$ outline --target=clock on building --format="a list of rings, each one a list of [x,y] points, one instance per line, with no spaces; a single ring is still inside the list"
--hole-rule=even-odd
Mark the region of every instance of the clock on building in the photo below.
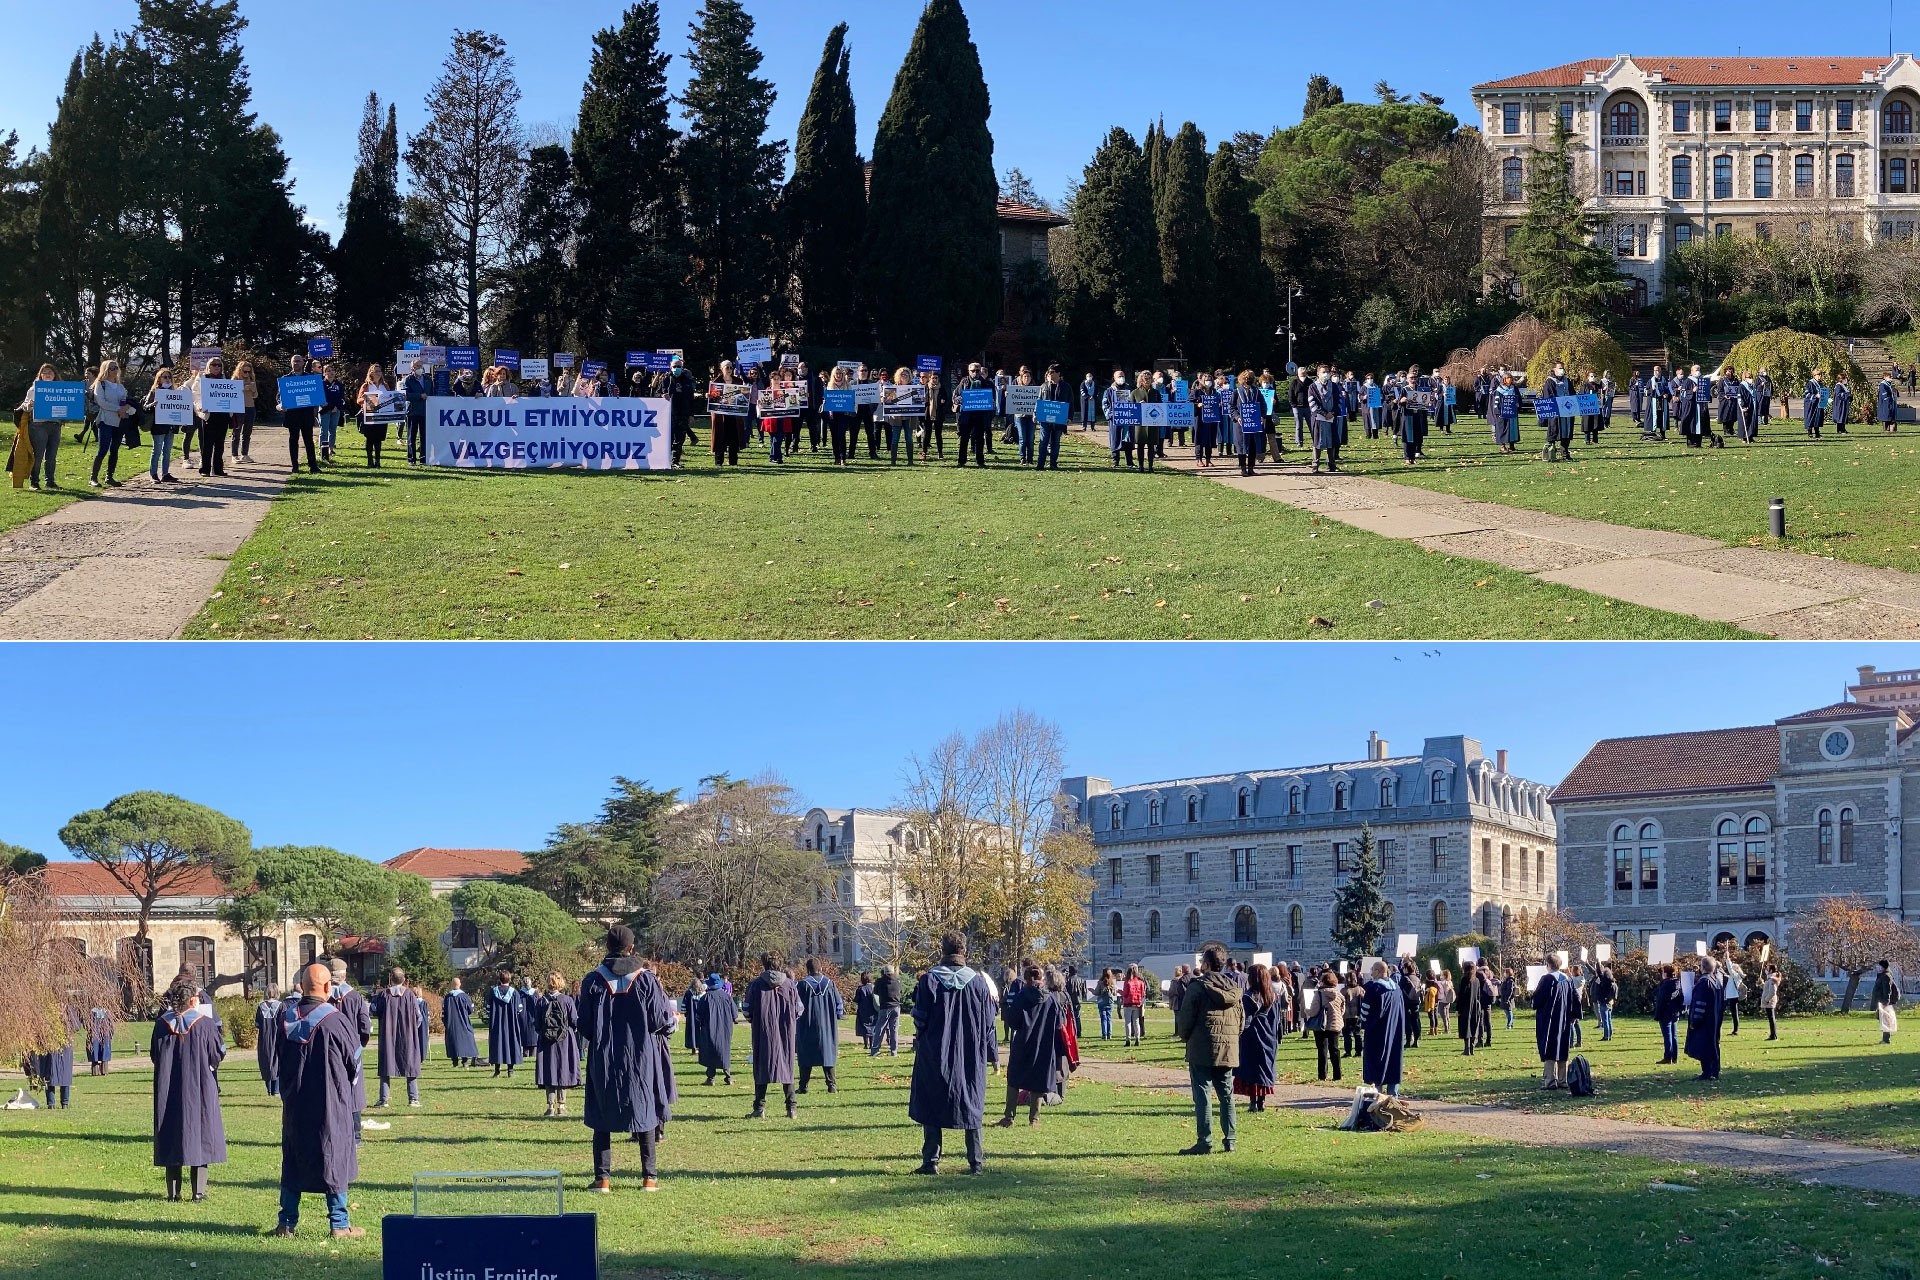
[[[1849,754],[1852,744],[1851,734],[1843,729],[1834,729],[1827,732],[1822,741],[1822,751],[1830,759],[1841,759]]]

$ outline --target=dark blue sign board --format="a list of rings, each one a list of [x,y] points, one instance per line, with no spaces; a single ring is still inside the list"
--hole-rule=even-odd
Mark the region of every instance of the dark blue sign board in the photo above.
[[[331,360],[334,356],[334,343],[332,337],[320,336],[309,338],[307,345],[309,358],[323,360]]]
[[[464,347],[457,346],[448,348],[448,365],[451,370],[479,370],[479,349],[475,347]]]
[[[292,409],[325,408],[326,403],[324,380],[319,374],[281,376],[278,380],[280,405],[283,410]]]
[[[923,373],[938,373],[943,372],[943,357],[928,355],[918,355],[916,361],[916,371]]]
[[[503,366],[516,372],[520,369],[520,354],[517,350],[495,348],[493,352],[493,363],[497,366]]]
[[[1109,420],[1112,425],[1119,427],[1139,427],[1141,423],[1141,409],[1139,403],[1129,402],[1116,402],[1109,411]]]
[[[1239,406],[1240,427],[1243,434],[1255,435],[1264,432],[1264,416],[1258,403],[1250,400],[1242,402]]]
[[[1069,420],[1070,406],[1068,402],[1041,399],[1036,406],[1036,418],[1039,423],[1052,426],[1065,426]]]
[[[459,1216],[437,1217],[394,1214],[382,1219],[383,1280],[483,1280],[597,1280],[596,1216],[592,1214],[570,1213],[544,1216]]]
[[[991,387],[980,389],[962,389],[960,409],[963,412],[995,412],[998,407],[998,395]]]

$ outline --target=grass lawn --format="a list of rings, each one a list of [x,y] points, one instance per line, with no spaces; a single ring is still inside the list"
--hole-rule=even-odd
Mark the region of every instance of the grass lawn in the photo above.
[[[1452,434],[1428,437],[1429,461],[1407,469],[1389,439],[1355,440],[1343,461],[1355,472],[1473,499],[1613,523],[1713,537],[1733,546],[1775,547],[1920,573],[1920,429],[1886,437],[1876,424],[1851,424],[1849,436],[1826,435],[1811,442],[1800,427],[1797,395],[1790,401],[1791,422],[1776,418],[1753,446],[1731,442],[1723,449],[1687,449],[1677,438],[1647,443],[1621,412],[1595,448],[1575,440],[1573,464],[1541,462],[1542,434],[1530,419],[1523,420],[1520,453],[1499,454],[1484,420],[1463,416]],[[1782,544],[1768,535],[1768,505],[1773,496],[1786,499],[1789,538]]]
[[[696,450],[686,471],[660,475],[341,469],[295,480],[233,560],[219,592],[188,627],[189,637],[440,638],[1734,638],[1748,633],[1533,581],[1520,574],[1387,540],[1197,478],[1115,472],[1090,449],[1070,449],[1058,474],[1000,465],[987,471],[861,463],[845,473],[809,459],[776,469],[757,451],[743,467],[721,471]]]
[[[149,1148],[149,1077],[144,1070],[78,1080],[71,1112],[0,1112],[0,1274],[14,1276],[376,1277],[380,1215],[408,1211],[414,1171],[562,1168],[570,1207],[598,1212],[603,1277],[639,1280],[822,1280],[853,1275],[881,1280],[1000,1280],[1011,1272],[1064,1277],[1316,1277],[1403,1280],[1411,1276],[1881,1276],[1883,1264],[1920,1260],[1920,1204],[1621,1157],[1523,1148],[1428,1131],[1391,1135],[1342,1135],[1326,1112],[1284,1110],[1240,1118],[1239,1150],[1202,1161],[1171,1154],[1193,1139],[1185,1092],[1077,1084],[1037,1128],[989,1129],[987,1176],[912,1177],[920,1135],[904,1115],[908,1061],[843,1056],[841,1092],[804,1096],[799,1120],[744,1121],[750,1088],[705,1089],[676,1047],[684,1093],[662,1149],[662,1191],[651,1197],[637,1192],[637,1152],[618,1148],[615,1196],[587,1197],[588,1135],[577,1120],[544,1121],[533,1081],[496,1082],[485,1069],[455,1074],[436,1056],[423,1081],[424,1109],[386,1112],[393,1130],[368,1135],[350,1205],[369,1240],[336,1244],[325,1238],[318,1197],[307,1197],[298,1239],[261,1238],[275,1218],[279,1106],[264,1095],[251,1061],[234,1061],[223,1073],[230,1163],[214,1168],[210,1201],[167,1206]],[[1700,1187],[1696,1195],[1650,1189],[1660,1178]]]
[[[56,458],[56,479],[62,487],[56,491],[37,491],[28,486],[13,490],[11,476],[0,476],[0,533],[34,520],[70,503],[104,492],[88,488],[87,483],[95,453],[93,437],[84,444],[74,443],[75,428],[70,424],[62,433],[61,447]],[[141,446],[137,449],[120,451],[116,474],[123,479],[147,471],[150,451],[147,435],[143,429]],[[0,424],[0,462],[4,462],[12,447],[15,430],[10,414]]]
[[[1531,1012],[1520,1007],[1510,1032],[1496,1010],[1493,1047],[1464,1057],[1457,1035],[1434,1033],[1404,1055],[1405,1091],[1410,1097],[1493,1103],[1524,1110],[1577,1110],[1609,1118],[1837,1141],[1920,1152],[1920,1060],[1909,1042],[1882,1047],[1873,1017],[1863,1013],[1783,1018],[1780,1041],[1767,1043],[1765,1021],[1743,1021],[1741,1034],[1722,1037],[1723,1075],[1716,1086],[1697,1083],[1697,1064],[1683,1057],[1679,1066],[1659,1066],[1662,1049],[1657,1025],[1649,1018],[1620,1018],[1612,1042],[1601,1042],[1596,1024],[1588,1018],[1580,1052],[1590,1060],[1599,1092],[1594,1100],[1580,1100],[1541,1091]],[[1128,1050],[1119,1039],[1099,1041],[1096,1013],[1088,1006],[1083,1051],[1090,1056],[1179,1067],[1181,1046],[1172,1036],[1170,1012],[1150,1009],[1147,1044]],[[1286,1083],[1311,1083],[1318,1075],[1313,1043],[1295,1036],[1283,1042],[1279,1062]]]

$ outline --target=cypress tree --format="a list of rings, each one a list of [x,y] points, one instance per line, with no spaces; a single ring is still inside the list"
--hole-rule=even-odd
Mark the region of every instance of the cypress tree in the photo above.
[[[356,360],[384,359],[404,338],[405,318],[411,302],[411,279],[422,264],[423,250],[403,225],[402,204],[398,186],[399,149],[396,114],[390,105],[382,127],[377,96],[368,95],[360,136],[373,138],[352,178],[340,242],[334,254],[334,317],[341,355]]]
[[[1131,368],[1145,367],[1159,352],[1167,332],[1167,311],[1157,233],[1144,154],[1125,129],[1115,127],[1086,167],[1073,209],[1073,249],[1066,290],[1062,293],[1063,325],[1076,352],[1089,359],[1112,360]]]
[[[784,198],[798,299],[798,327],[803,341],[833,347],[865,346],[870,338],[860,302],[858,265],[865,232],[867,200],[862,160],[858,152],[846,22],[830,31],[796,136],[794,170]]]
[[[657,0],[630,4],[618,25],[597,32],[572,144],[573,179],[578,216],[574,284],[579,336],[587,351],[617,360],[627,350],[687,345],[694,315],[686,292],[687,263],[677,155],[679,138],[671,123],[666,71],[671,58],[659,51],[660,19]]]
[[[1270,346],[1274,284],[1261,252],[1261,226],[1254,208],[1255,186],[1244,174],[1232,145],[1223,142],[1216,149],[1207,175],[1206,203],[1213,229],[1218,321],[1218,359],[1243,367],[1258,367]]]
[[[990,99],[966,17],[957,0],[928,0],[876,132],[866,242],[866,278],[880,346],[902,357],[918,353],[969,354],[979,352],[1000,321],[1003,305],[993,141],[988,126]]]
[[[527,156],[524,194],[515,217],[509,263],[497,290],[495,335],[504,345],[539,352],[551,352],[565,348],[574,296],[565,257],[577,222],[568,178],[571,164],[567,149],[556,144],[533,147]]]
[[[1216,291],[1214,230],[1207,204],[1208,158],[1203,134],[1188,121],[1167,144],[1156,208],[1162,276],[1167,301],[1169,330],[1175,343],[1189,362],[1210,363],[1215,353],[1218,339],[1218,299]]]
[[[690,64],[694,75],[682,98],[689,129],[682,150],[685,183],[684,202],[690,228],[694,288],[706,316],[706,350],[730,352],[735,339],[765,335],[771,325],[776,269],[776,205],[785,165],[786,143],[765,141],[768,116],[776,94],[771,82],[756,75],[763,56],[751,43],[755,25],[738,0],[706,0],[691,28]]]

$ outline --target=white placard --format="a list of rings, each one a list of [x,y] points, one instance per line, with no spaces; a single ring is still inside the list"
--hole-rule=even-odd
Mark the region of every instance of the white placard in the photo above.
[[[1271,967],[1273,963],[1273,953],[1269,952],[1253,952],[1251,963]]]
[[[1570,955],[1568,951],[1564,950],[1559,950],[1555,954],[1564,970],[1570,962]]]
[[[1648,965],[1658,965],[1672,962],[1675,956],[1676,934],[1670,933],[1658,933],[1649,935],[1648,946]]]
[[[1462,946],[1457,949],[1457,959],[1462,965],[1470,960],[1477,963],[1480,958],[1480,949],[1476,946]]]
[[[1679,975],[1680,988],[1684,1003],[1690,1005],[1691,995],[1696,979],[1695,973],[1691,970],[1682,970]]]
[[[1321,989],[1316,986],[1309,986],[1302,991],[1302,1015],[1303,1019],[1311,1018],[1317,1015],[1321,1001]]]
[[[1360,973],[1363,979],[1371,980],[1374,965],[1381,962],[1383,958],[1376,956],[1362,957]]]
[[[531,381],[545,381],[549,375],[549,361],[545,358],[522,357],[519,377],[522,382]]]
[[[1534,991],[1550,971],[1549,967],[1545,965],[1527,965],[1526,970],[1526,981],[1529,992]]]
[[[852,386],[856,406],[880,405],[882,398],[882,384],[875,382],[857,383]]]
[[[1611,945],[1603,943],[1595,946],[1594,953],[1597,960],[1601,962],[1609,962],[1613,957],[1613,949]]]
[[[1418,935],[1411,933],[1398,934],[1395,950],[1395,958],[1412,958],[1417,954],[1418,946]]]
[[[201,377],[195,383],[197,407],[201,413],[244,413],[244,383],[238,379],[212,379]]]
[[[1168,993],[1170,989],[1171,980],[1163,978],[1160,982],[1160,989],[1163,994]]]
[[[154,425],[158,427],[184,427],[194,424],[192,394],[184,389],[154,388]]]
[[[1697,940],[1695,946],[1695,954],[1699,957],[1707,957],[1709,953],[1708,943],[1704,940]]]
[[[1768,961],[1771,951],[1771,944],[1767,943],[1762,945],[1759,956],[1760,963],[1764,964]]]
[[[1035,414],[1040,396],[1041,389],[1038,385],[1030,386],[1016,384],[1007,386],[1005,392],[1006,413],[1013,416],[1031,416]]]
[[[1588,960],[1588,948],[1584,946],[1579,948],[1579,960],[1584,963]]]
[[[1338,961],[1337,967],[1337,971],[1340,976],[1345,976],[1349,970],[1349,962],[1345,959]]]
[[[658,398],[488,398],[430,397],[427,406],[427,461],[429,465],[492,469],[666,470],[672,463],[666,441],[671,404]]]
[[[1442,971],[1441,962],[1436,956],[1429,960],[1430,974],[1438,976]]]

